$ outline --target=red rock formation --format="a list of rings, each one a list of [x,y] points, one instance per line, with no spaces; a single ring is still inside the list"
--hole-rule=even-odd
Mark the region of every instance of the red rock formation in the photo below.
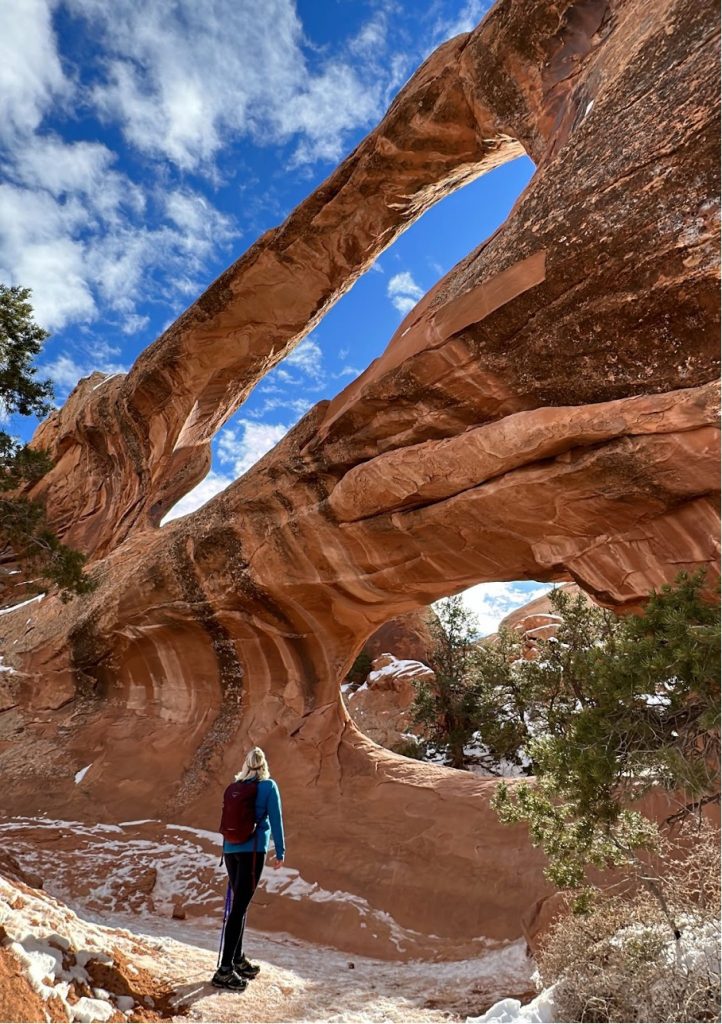
[[[363,650],[372,661],[385,654],[390,653],[399,659],[417,661],[428,663],[433,647],[433,639],[429,625],[430,617],[434,616],[433,609],[426,608],[391,619],[376,630],[363,646]]]
[[[440,935],[517,936],[520,914],[544,889],[524,832],[500,827],[487,803],[492,783],[389,755],[358,734],[339,699],[339,682],[366,638],[383,622],[483,580],[572,578],[602,603],[634,608],[650,588],[685,568],[716,564],[718,468],[717,393],[717,97],[715,9],[709,0],[502,0],[474,32],[443,45],[407,84],[375,132],[278,229],[263,236],[138,361],[127,377],[85,382],[37,435],[58,457],[57,467],[37,488],[47,495],[52,520],[68,540],[93,552],[97,592],[65,607],[53,596],[2,618],[12,706],[0,716],[4,810],[62,808],[66,814],[106,818],[164,816],[215,828],[220,791],[251,741],[266,746],[286,797],[290,861],[327,889],[359,893],[407,927]],[[333,402],[318,404],[259,465],[198,512],[158,530],[160,516],[206,471],[209,438],[255,384],[414,217],[454,187],[523,149],[537,162],[537,173],[502,229],[453,269],[406,317],[383,355]],[[88,775],[76,786],[73,774],[92,761]]]
[[[363,646],[363,651],[371,660],[370,670],[365,680],[366,686],[345,692],[346,707],[353,721],[366,736],[387,749],[396,748],[403,740],[403,734],[414,729],[409,709],[415,695],[413,681],[434,675],[428,667],[434,645],[429,623],[434,610],[426,608],[393,618],[376,630]]]
[[[534,633],[538,630],[546,628],[555,621],[560,621],[547,593],[511,611],[499,622],[499,628],[515,629],[526,634],[530,632]],[[582,590],[574,584],[564,584],[558,587],[571,597],[586,596]]]
[[[366,736],[387,749],[396,749],[403,740],[404,733],[417,731],[410,708],[416,695],[416,682],[434,679],[434,672],[420,661],[399,659],[387,652],[374,659],[370,673],[361,688],[346,693],[346,707],[354,722]]]
[[[499,622],[499,629],[513,629],[522,635],[523,640],[521,656],[528,660],[535,658],[538,650],[536,640],[547,639],[556,635],[561,620],[550,600],[548,593],[512,611]],[[567,592],[570,596],[584,595],[588,603],[592,603],[589,597],[575,584],[562,584],[560,588]],[[482,643],[493,643],[499,634],[495,633],[483,639]]]

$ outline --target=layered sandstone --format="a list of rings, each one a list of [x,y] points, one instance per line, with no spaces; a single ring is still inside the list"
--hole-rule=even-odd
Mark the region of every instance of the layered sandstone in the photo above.
[[[715,7],[706,0],[501,0],[475,31],[444,44],[406,85],[379,126],[280,228],[263,236],[138,361],[126,377],[86,381],[37,434],[59,461],[40,486],[58,531],[92,554],[96,592],[64,606],[54,595],[2,617],[7,710],[0,715],[1,806],[7,811],[45,810],[102,820],[157,817],[216,828],[220,792],[251,742],[265,746],[285,797],[290,862],[324,889],[358,894],[407,928],[442,936],[517,936],[521,914],[543,891],[539,862],[522,831],[500,827],[488,805],[491,783],[392,755],[365,738],[350,722],[338,686],[367,637],[384,622],[483,580],[572,578],[601,603],[629,610],[681,569],[716,565],[718,516],[717,339],[717,105]],[[320,403],[252,470],[196,513],[158,529],[161,516],[206,471],[210,437],[268,369],[301,338],[398,232],[442,194],[525,149],[538,170],[504,226],[443,278],[406,318],[379,359],[331,403]],[[73,776],[91,763],[80,785]]]
[[[373,661],[381,656],[389,653],[401,660],[419,661],[426,664],[431,659],[434,643],[431,627],[435,614],[432,608],[424,608],[394,618],[383,624],[368,638],[363,647],[363,651]]]

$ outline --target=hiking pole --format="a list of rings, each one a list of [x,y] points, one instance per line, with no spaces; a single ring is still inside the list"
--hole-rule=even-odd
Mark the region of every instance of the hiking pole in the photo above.
[[[227,919],[231,908],[231,892],[232,894],[230,879],[229,877],[225,901],[223,921],[219,949],[217,964],[217,969],[220,967],[222,955],[225,932]]]

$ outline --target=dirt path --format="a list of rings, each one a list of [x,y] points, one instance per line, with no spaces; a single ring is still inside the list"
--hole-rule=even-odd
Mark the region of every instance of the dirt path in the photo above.
[[[249,931],[246,949],[261,966],[261,975],[242,993],[226,993],[210,987],[209,980],[215,967],[216,955],[210,937],[194,925],[172,924],[173,936],[142,936],[142,944],[158,951],[157,958],[139,965],[160,972],[176,990],[175,1003],[186,1008],[174,1019],[252,1024],[266,1022],[315,1021],[339,1022],[409,1022],[462,1020],[483,1013],[496,999],[532,991],[530,965],[525,956],[522,942],[490,953],[481,958],[450,963],[392,962],[354,957],[279,934],[271,935]],[[137,922],[134,931],[141,937]]]

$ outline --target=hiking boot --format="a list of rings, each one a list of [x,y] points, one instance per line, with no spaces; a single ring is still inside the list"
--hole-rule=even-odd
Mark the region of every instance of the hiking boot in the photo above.
[[[241,977],[233,968],[219,968],[215,973],[210,983],[215,987],[237,991],[242,991],[246,988],[248,983],[245,977]]]
[[[233,969],[240,977],[251,980],[257,977],[261,969],[258,965],[251,963],[245,955],[241,954],[240,958],[235,959],[233,963]]]

